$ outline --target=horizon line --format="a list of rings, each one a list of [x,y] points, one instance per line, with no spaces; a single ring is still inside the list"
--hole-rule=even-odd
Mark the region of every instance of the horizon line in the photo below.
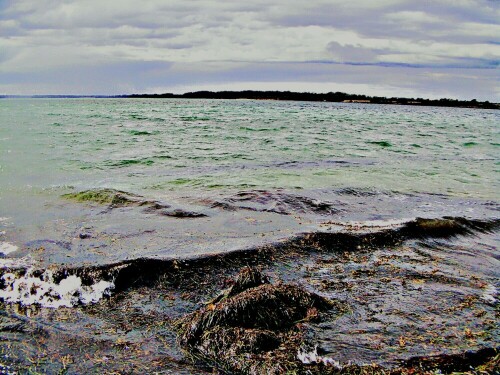
[[[445,101],[470,103],[499,105],[500,103],[494,102],[488,100],[466,99],[462,99],[442,97],[434,99],[419,97],[395,96],[383,96],[360,94],[355,94],[338,91],[321,92],[301,91],[279,90],[252,90],[246,89],[244,90],[217,90],[219,91],[206,90],[188,91],[181,93],[170,93],[172,92],[156,93],[108,94],[0,94],[0,99],[13,98],[42,98],[58,98],[62,99],[67,98],[129,98],[152,97],[159,97],[163,96],[181,99],[202,99],[202,97],[190,97],[186,95],[200,94],[204,93],[214,95],[227,93],[236,94],[250,93],[257,94],[268,94],[272,93],[298,95],[307,95],[317,97],[331,95],[343,95],[347,97],[361,97],[369,99],[418,100],[422,100],[428,102],[434,102]],[[226,98],[229,99],[259,99],[257,98]],[[297,99],[281,99],[277,98],[276,100],[288,100],[297,101]],[[226,99],[224,98],[205,98],[208,99]]]

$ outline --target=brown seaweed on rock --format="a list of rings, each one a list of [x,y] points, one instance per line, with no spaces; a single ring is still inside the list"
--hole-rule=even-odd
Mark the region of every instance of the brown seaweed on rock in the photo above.
[[[297,355],[305,340],[306,328],[303,322],[319,319],[320,313],[341,305],[294,285],[280,283],[270,284],[268,278],[255,269],[245,267],[239,274],[235,283],[225,294],[193,313],[186,316],[177,322],[179,333],[179,343],[195,358],[201,359],[226,372],[251,374],[312,373],[324,373],[327,369],[325,364],[317,363],[306,365],[300,361]]]
[[[240,271],[233,286],[228,290],[226,297],[231,297],[240,293],[248,289],[256,287],[265,284],[269,284],[270,281],[267,275],[263,274],[255,268],[249,267],[243,267]]]
[[[449,374],[459,370],[466,374],[498,374],[500,362],[498,348],[486,348],[473,352],[469,352],[415,357],[400,361],[399,366],[387,368],[380,364],[365,364],[341,363],[329,357],[323,356],[318,347],[314,343],[314,333],[318,323],[344,313],[348,310],[343,302],[328,300],[299,286],[280,282],[271,285],[268,277],[255,268],[245,267],[240,272],[231,287],[196,311],[174,322],[178,335],[178,342],[192,359],[226,374],[296,374],[401,375],[434,374],[438,373]]]

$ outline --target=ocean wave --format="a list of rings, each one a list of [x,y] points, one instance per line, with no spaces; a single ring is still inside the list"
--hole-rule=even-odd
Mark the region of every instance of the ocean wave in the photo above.
[[[135,194],[113,189],[105,188],[100,189],[98,188],[65,194],[61,197],[71,200],[82,203],[94,204],[107,206],[107,211],[120,207],[143,207],[143,212],[146,213],[177,218],[198,218],[208,216],[208,214],[203,212],[199,212],[185,208],[175,207],[171,204],[164,202],[149,199]]]
[[[75,275],[69,275],[58,280],[55,276],[54,272],[50,270],[38,271],[33,268],[29,268],[24,273],[18,274],[11,272],[7,272],[2,275],[0,279],[2,286],[0,290],[0,299],[7,303],[18,303],[23,306],[34,305],[51,308],[68,307],[96,303],[105,296],[109,295],[114,288],[113,281],[100,280],[88,285],[84,285],[81,278]]]
[[[36,270],[32,265],[28,267],[13,260],[3,259],[3,270],[0,285],[0,298],[8,303],[35,304],[46,307],[67,307],[95,303],[114,292],[119,292],[142,285],[152,285],[165,275],[172,279],[183,279],[187,274],[228,264],[235,266],[257,263],[289,254],[308,254],[312,251],[322,253],[335,253],[369,251],[401,245],[405,240],[446,239],[458,236],[492,232],[500,227],[500,220],[485,221],[445,217],[432,219],[418,218],[414,219],[358,222],[325,222],[319,231],[307,232],[293,236],[287,239],[250,248],[234,249],[225,253],[200,255],[187,258],[170,257],[165,259],[141,257],[108,264],[68,267],[58,269],[54,266],[45,270]],[[493,287],[485,291],[484,300],[491,301],[496,295]]]
[[[227,210],[233,210],[242,209],[265,212],[272,212],[285,215],[290,215],[296,213],[312,213],[323,216],[330,216],[343,211],[340,207],[345,204],[338,201],[334,202],[300,195],[287,193],[283,191],[251,190],[249,191],[243,191],[229,197],[219,200],[211,202],[211,207]]]
[[[11,244],[7,242],[0,242],[0,254],[7,255],[18,250],[18,246]]]

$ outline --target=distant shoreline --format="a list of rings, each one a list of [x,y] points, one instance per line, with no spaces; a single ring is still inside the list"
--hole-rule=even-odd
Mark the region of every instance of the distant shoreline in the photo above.
[[[291,101],[324,102],[351,103],[404,105],[423,106],[451,107],[493,109],[500,109],[500,103],[492,103],[488,101],[466,100],[461,100],[444,98],[440,99],[409,98],[395,97],[385,97],[350,94],[340,92],[318,93],[279,91],[256,91],[247,90],[243,91],[220,91],[216,92],[208,91],[199,91],[180,94],[165,93],[161,94],[140,94],[118,95],[33,95],[29,96],[19,95],[0,95],[0,99],[11,98],[123,98],[143,98],[160,99],[164,98],[185,99],[241,99],[264,100]]]

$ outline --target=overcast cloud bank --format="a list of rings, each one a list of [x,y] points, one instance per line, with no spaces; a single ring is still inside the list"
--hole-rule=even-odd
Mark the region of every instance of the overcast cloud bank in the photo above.
[[[285,2],[255,0],[250,4],[208,0],[182,1],[149,0],[141,2],[125,0],[96,1],[18,0],[0,2],[0,94],[114,94],[148,92],[181,92],[204,89],[221,90],[268,89],[321,92],[342,91],[372,95],[440,97],[500,101],[499,77],[500,45],[500,6],[498,1],[476,0],[406,1],[390,0],[349,2],[334,0],[289,1]]]

